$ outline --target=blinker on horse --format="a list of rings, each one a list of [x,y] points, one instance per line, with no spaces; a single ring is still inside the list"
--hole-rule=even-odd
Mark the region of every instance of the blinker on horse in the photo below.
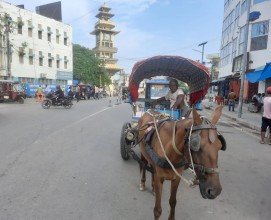
[[[143,140],[139,142],[142,163],[140,163],[141,177],[140,190],[145,190],[146,172],[146,165],[152,166],[152,184],[155,195],[154,218],[158,220],[162,212],[161,201],[163,183],[166,179],[171,181],[171,193],[169,201],[170,209],[169,219],[175,219],[176,193],[182,176],[181,175],[185,168],[190,167],[194,169],[199,185],[200,192],[203,198],[214,199],[220,194],[222,189],[219,178],[218,163],[218,153],[220,149],[226,150],[226,143],[223,137],[217,131],[215,126],[221,115],[223,106],[218,106],[212,113],[210,121],[201,117],[195,109],[192,110],[193,118],[186,119],[178,121],[167,120],[158,112],[151,110],[145,113],[140,119],[138,123],[138,140]],[[157,129],[149,140],[144,139],[146,131],[151,125]]]

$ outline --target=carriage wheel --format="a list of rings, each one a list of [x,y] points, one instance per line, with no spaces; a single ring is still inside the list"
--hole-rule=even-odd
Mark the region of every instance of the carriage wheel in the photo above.
[[[129,158],[128,150],[128,146],[126,138],[127,129],[132,127],[130,123],[125,123],[122,128],[121,136],[120,141],[120,152],[123,159],[124,160],[128,160]]]

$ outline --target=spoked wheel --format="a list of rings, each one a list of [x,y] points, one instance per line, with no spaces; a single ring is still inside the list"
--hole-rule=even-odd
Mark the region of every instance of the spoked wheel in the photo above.
[[[71,108],[73,104],[72,101],[66,101],[64,105],[65,110],[66,109],[70,109]]]
[[[24,98],[20,96],[19,98],[18,96],[18,102],[19,104],[23,104],[24,102]]]
[[[123,160],[127,160],[129,159],[128,148],[129,143],[127,142],[126,137],[127,131],[130,127],[131,129],[131,124],[129,123],[125,123],[122,128],[121,136],[120,141],[120,148],[121,158],[122,156]]]
[[[45,109],[49,109],[52,104],[50,100],[44,100],[41,105],[42,105],[42,108]]]

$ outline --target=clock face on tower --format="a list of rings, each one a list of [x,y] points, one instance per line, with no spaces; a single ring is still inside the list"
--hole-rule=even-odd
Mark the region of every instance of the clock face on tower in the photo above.
[[[105,36],[105,40],[109,40],[110,39],[110,35],[109,34],[105,34],[104,38]]]

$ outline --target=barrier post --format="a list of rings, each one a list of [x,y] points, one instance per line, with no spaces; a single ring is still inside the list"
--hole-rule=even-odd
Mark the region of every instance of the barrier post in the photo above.
[[[108,107],[112,107],[111,96],[109,99],[109,103]]]

